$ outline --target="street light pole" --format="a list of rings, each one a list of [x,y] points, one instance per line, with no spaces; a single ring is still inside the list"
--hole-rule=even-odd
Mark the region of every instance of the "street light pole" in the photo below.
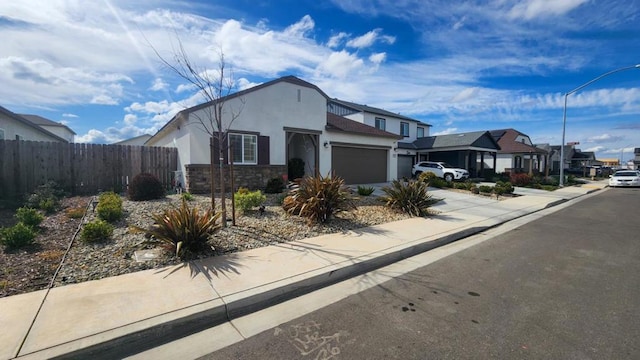
[[[564,94],[563,126],[562,135],[562,141],[560,155],[560,173],[559,186],[562,187],[564,186],[564,156],[565,138],[566,122],[567,100],[568,96],[578,91],[603,78],[612,74],[623,71],[636,68],[640,69],[640,64],[625,67],[616,69],[603,74]]]

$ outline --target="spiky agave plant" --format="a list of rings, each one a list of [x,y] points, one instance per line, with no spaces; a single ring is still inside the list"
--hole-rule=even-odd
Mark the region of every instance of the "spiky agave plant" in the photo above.
[[[293,189],[283,201],[283,207],[286,212],[293,215],[297,215],[307,219],[309,223],[324,223],[334,214],[356,208],[349,190],[345,187],[343,179],[332,174],[325,177],[321,176],[315,177],[307,177],[302,180],[297,188]]]
[[[380,198],[389,207],[407,213],[412,216],[426,216],[431,213],[429,207],[441,200],[434,198],[427,192],[428,184],[422,181],[411,180],[405,183],[397,180],[394,180],[389,187],[383,187],[382,191],[386,194]]]
[[[152,215],[154,222],[151,228],[146,233],[166,244],[175,251],[176,257],[183,258],[202,249],[206,243],[210,235],[222,227],[218,221],[221,215],[220,212],[213,214],[211,209],[201,214],[200,210],[196,207],[189,207],[186,200],[183,199],[180,207],[168,209],[161,213]]]

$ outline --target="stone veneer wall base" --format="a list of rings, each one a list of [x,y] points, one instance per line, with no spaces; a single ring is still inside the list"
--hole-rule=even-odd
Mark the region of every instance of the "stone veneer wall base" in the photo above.
[[[234,165],[234,183],[236,190],[240,187],[244,187],[253,190],[263,190],[270,179],[275,178],[283,178],[287,173],[287,169],[286,165]],[[186,166],[185,182],[186,190],[193,194],[210,194],[210,171],[209,164],[191,164]],[[215,179],[216,191],[220,191],[219,180],[219,168],[217,165],[214,173]],[[230,168],[227,164],[223,170],[227,188],[229,185],[229,174]],[[230,189],[225,190],[230,191]]]

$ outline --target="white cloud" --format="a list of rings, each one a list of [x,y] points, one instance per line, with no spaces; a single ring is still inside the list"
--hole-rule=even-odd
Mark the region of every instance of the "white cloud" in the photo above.
[[[117,105],[118,101],[112,97],[108,95],[104,94],[99,94],[101,95],[95,95],[90,101],[91,104],[106,105]]]
[[[156,91],[160,91],[164,90],[168,88],[168,84],[165,82],[160,78],[156,78],[153,82],[153,83],[149,89],[149,90]]]
[[[395,41],[395,37],[391,36],[380,36],[381,29],[375,29],[370,31],[363,35],[347,41],[346,46],[360,49],[372,46],[377,40],[383,41],[389,44],[393,44]]]
[[[335,48],[341,45],[345,38],[346,39],[349,35],[345,32],[339,32],[339,33],[330,37],[328,43],[327,41],[327,46],[330,48]]]
[[[369,60],[373,63],[377,65],[381,64],[386,58],[386,53],[382,52],[383,53],[376,53],[369,56]]]
[[[310,31],[314,29],[315,23],[313,19],[309,15],[305,15],[300,21],[291,25],[285,29],[284,34],[294,37],[303,37]]]
[[[624,136],[620,136],[608,134],[601,134],[603,135],[598,135],[589,137],[586,142],[593,143],[617,142],[624,139]]]
[[[455,103],[464,102],[470,99],[475,98],[478,94],[480,89],[477,87],[470,87],[472,88],[467,88],[458,93],[458,94],[451,99],[451,102]]]
[[[546,16],[555,16],[562,15],[573,10],[588,1],[586,0],[525,0],[527,1],[522,1],[513,6],[513,7],[509,13],[510,18],[522,18],[528,20],[539,17]]]
[[[325,61],[318,66],[318,70],[324,75],[337,78],[346,78],[351,73],[357,71],[362,68],[364,63],[362,59],[359,58],[355,55],[343,50],[339,52],[332,52]]]
[[[458,128],[447,128],[447,129],[437,132],[430,134],[430,136],[446,135],[453,134],[458,132]]]
[[[607,148],[603,146],[597,146],[589,148],[583,150],[583,151],[588,152],[605,152]]]
[[[133,114],[125,114],[124,119],[124,123],[128,125],[133,125],[135,124],[137,120],[137,116]]]
[[[68,113],[63,113],[62,115],[63,117],[72,118],[78,118],[78,116],[74,114]]]

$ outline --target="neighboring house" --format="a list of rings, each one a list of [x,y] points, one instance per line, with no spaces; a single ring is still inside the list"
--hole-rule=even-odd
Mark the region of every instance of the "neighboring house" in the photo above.
[[[411,144],[419,138],[428,137],[431,125],[415,119],[382,109],[366,105],[358,104],[333,98],[329,101],[327,109],[331,113],[348,118],[372,127],[395,134],[400,136],[397,147],[394,150],[394,154],[397,164],[397,168],[393,178],[411,177],[411,166],[417,161],[417,156],[416,149]]]
[[[511,172],[520,173],[525,172],[531,174],[535,172],[548,174],[549,168],[549,151],[535,146],[531,141],[528,135],[511,128],[490,131],[491,135],[500,147],[497,157],[496,172]]]
[[[23,116],[16,114],[1,106],[0,107],[0,140],[24,140],[52,142],[70,142],[69,140],[54,133],[28,120]]]
[[[611,168],[615,168],[620,166],[620,159],[616,158],[602,158],[597,160],[602,163],[602,166]]]
[[[305,175],[327,175],[333,171],[348,183],[372,182],[386,182],[395,178],[397,165],[393,150],[397,145],[398,136],[328,112],[329,97],[316,86],[293,76],[286,76],[224,97],[223,123],[229,128],[229,139],[233,149],[224,151],[222,162],[228,164],[233,155],[235,185],[261,189],[269,179],[286,176],[289,159],[300,158],[305,162]],[[178,147],[179,167],[176,177],[191,192],[207,192],[209,188],[209,165],[211,161],[210,136],[202,128],[199,119],[208,123],[207,115],[212,113],[213,101],[180,111],[144,145]],[[214,137],[213,146],[216,155],[219,148],[228,149],[227,144],[218,144]],[[219,156],[214,156],[212,164],[220,164]],[[238,115],[230,125],[231,114]]]
[[[595,165],[601,165],[601,163],[597,161],[594,152],[583,152],[578,149],[577,148],[572,157],[570,165],[570,169],[583,169],[590,166]]]
[[[634,156],[633,163],[635,168],[639,170],[640,170],[640,148],[634,148]]]
[[[149,140],[149,139],[153,136],[148,134],[144,134],[139,136],[121,141],[114,143],[116,145],[128,145],[141,146],[145,144],[145,142]]]
[[[67,126],[61,123],[56,122],[37,115],[21,114],[22,117],[37,125],[46,130],[64,139],[70,143],[74,142],[74,138],[76,133]]]
[[[434,161],[445,162],[455,167],[463,168],[469,171],[471,177],[484,177],[486,170],[495,169],[496,165],[496,156],[500,147],[488,131],[477,131],[464,133],[432,136],[417,139],[410,144],[399,144],[401,150],[408,151],[406,153],[415,152],[417,161]],[[485,154],[494,160],[490,163],[485,163]]]

